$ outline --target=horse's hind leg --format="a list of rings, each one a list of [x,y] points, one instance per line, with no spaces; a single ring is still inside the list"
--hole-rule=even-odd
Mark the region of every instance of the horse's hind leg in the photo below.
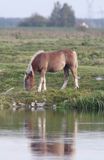
[[[65,89],[68,83],[69,72],[69,68],[65,67],[64,70],[64,82],[61,88],[61,89]]]
[[[70,66],[70,69],[72,73],[74,79],[75,87],[75,88],[79,88],[78,80],[77,71],[77,67],[76,66],[72,66],[71,68]]]

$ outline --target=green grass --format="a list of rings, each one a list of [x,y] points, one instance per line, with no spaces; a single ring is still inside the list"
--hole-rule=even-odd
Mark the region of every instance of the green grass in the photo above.
[[[12,29],[0,29],[0,109],[11,108],[14,101],[29,104],[33,101],[38,100],[36,101],[42,102],[45,100],[47,103],[47,107],[50,108],[55,104],[59,110],[70,109],[94,111],[100,111],[104,110],[104,80],[100,81],[96,81],[96,77],[100,76],[104,78],[104,31],[94,31],[81,32],[73,30],[66,29],[38,28],[16,28]],[[25,71],[28,64],[33,54],[38,50],[46,50],[44,51],[64,49],[62,48],[69,48],[74,50],[78,53],[78,57],[79,65],[78,72],[80,88],[75,91],[73,81],[71,74],[70,74],[68,86],[65,90],[61,91],[60,89],[62,85],[63,81],[63,72],[59,72],[55,74],[48,73],[46,77],[47,81],[47,92],[38,93],[36,89],[34,89],[30,92],[26,92],[23,87],[23,80]],[[39,75],[36,75],[36,83],[38,86],[39,80]],[[7,91],[12,88],[13,90]]]

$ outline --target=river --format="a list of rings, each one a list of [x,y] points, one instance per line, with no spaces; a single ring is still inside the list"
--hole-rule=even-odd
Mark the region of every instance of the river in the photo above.
[[[79,113],[71,112],[63,113],[48,111],[26,112],[18,112],[4,111],[0,111],[0,159],[3,160],[60,160],[104,160],[104,113]]]

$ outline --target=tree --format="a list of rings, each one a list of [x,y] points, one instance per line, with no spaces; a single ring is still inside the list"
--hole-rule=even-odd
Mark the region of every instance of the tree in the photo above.
[[[61,13],[60,15],[61,8],[61,4],[58,2],[57,1],[54,5],[54,8],[52,12],[49,20],[49,24],[52,26],[60,26],[61,18]]]
[[[65,2],[61,8],[61,4],[58,2],[56,2],[54,6],[54,8],[51,14],[50,19],[50,25],[55,26],[63,26],[70,27],[75,25],[75,18],[74,11],[73,11],[71,6],[70,6],[66,3]]]
[[[66,3],[64,3],[63,7],[61,9],[61,14],[60,12],[61,16],[61,26],[71,27],[75,25],[75,18],[74,11],[73,11],[71,6],[70,6]]]
[[[19,26],[42,26],[40,27],[45,26],[57,26],[61,27],[59,26],[65,27],[63,26],[67,27],[71,27],[75,25],[75,17],[74,12],[71,6],[70,6],[66,3],[62,4],[64,5],[62,7],[59,1],[57,1],[54,5],[53,11],[52,12],[50,16],[50,18],[48,18],[48,19],[38,14],[35,14],[30,17],[26,18],[22,21],[20,22]]]
[[[42,16],[38,14],[33,14],[35,15],[30,16],[32,17],[26,18],[21,22],[20,22],[19,26],[46,26],[47,24],[47,19]]]

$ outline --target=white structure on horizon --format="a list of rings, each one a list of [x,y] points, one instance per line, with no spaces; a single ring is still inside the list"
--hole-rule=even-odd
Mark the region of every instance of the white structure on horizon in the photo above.
[[[88,29],[89,27],[84,21],[81,25],[82,27]]]

